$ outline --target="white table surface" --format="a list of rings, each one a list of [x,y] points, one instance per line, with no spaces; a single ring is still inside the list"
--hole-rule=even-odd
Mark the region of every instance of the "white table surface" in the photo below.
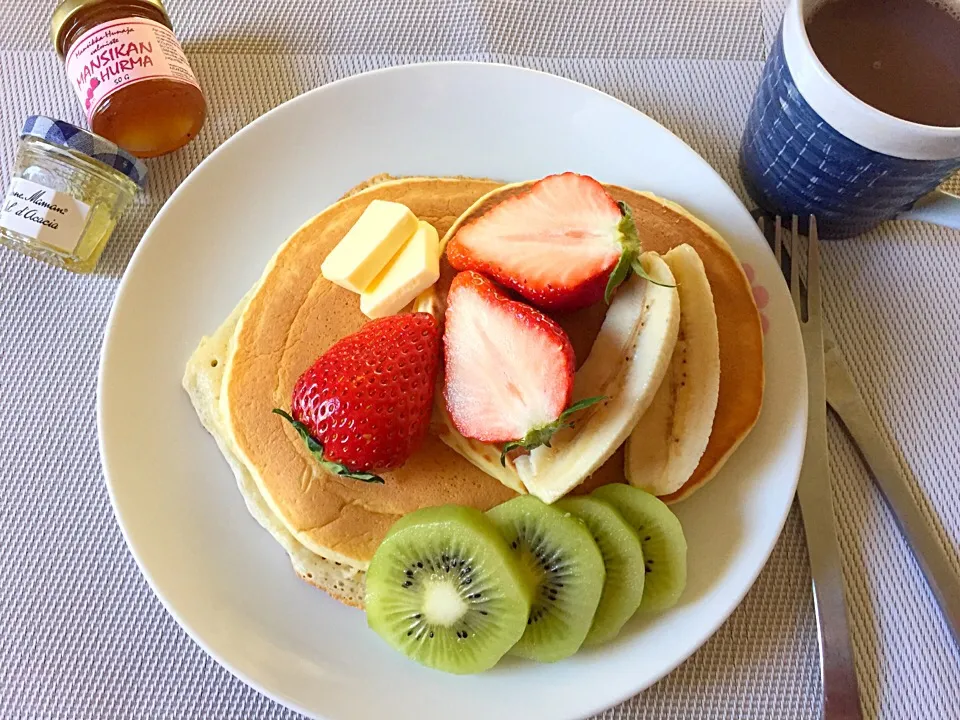
[[[210,117],[198,140],[180,152],[150,162],[151,184],[121,225],[95,276],[76,277],[0,249],[0,717],[7,719],[288,719],[298,717],[243,685],[204,654],[167,615],[138,572],[112,516],[97,453],[95,422],[96,369],[104,325],[119,278],[150,219],[181,180],[213,149],[260,114],[308,89],[364,70],[430,59],[474,59],[523,65],[569,77],[604,90],[649,114],[685,139],[743,195],[736,167],[737,148],[752,92],[782,9],[782,0],[420,0],[167,0],[175,26],[209,99]],[[825,311],[883,437],[892,445],[920,502],[960,573],[960,232],[898,221],[859,239],[828,244],[825,253]],[[829,429],[843,559],[865,715],[869,718],[960,719],[960,657],[913,560],[852,445],[833,419]],[[819,717],[818,654],[802,527],[795,508],[765,571],[727,625],[682,667],[646,692],[601,716],[607,720]],[[7,183],[18,131],[26,115],[39,112],[79,123],[82,116],[46,35],[54,0],[0,1],[0,177]]]

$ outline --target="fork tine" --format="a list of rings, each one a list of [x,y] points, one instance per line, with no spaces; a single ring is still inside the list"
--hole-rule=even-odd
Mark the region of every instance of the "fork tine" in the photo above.
[[[815,217],[811,215],[809,219],[808,244],[807,288],[807,311],[808,317],[819,315],[821,309],[820,249]]]
[[[799,243],[798,216],[794,215],[792,219],[790,239],[790,288],[798,318],[802,322],[804,316],[802,310],[802,303],[799,270]]]

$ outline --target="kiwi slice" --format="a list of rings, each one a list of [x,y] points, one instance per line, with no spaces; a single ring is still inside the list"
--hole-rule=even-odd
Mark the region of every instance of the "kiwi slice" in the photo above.
[[[365,601],[368,625],[393,647],[415,661],[432,668],[458,674],[475,673],[490,669],[523,635],[529,613],[529,589],[512,552],[489,518],[474,508],[447,505],[414,511],[396,522],[374,554],[367,571]]]
[[[579,517],[591,532],[603,558],[606,574],[597,610],[584,645],[597,645],[611,640],[617,636],[625,623],[635,614],[641,603],[645,581],[644,560],[640,539],[634,530],[614,507],[605,501],[591,497],[569,497],[556,503],[554,507]]]
[[[676,604],[686,584],[686,543],[680,522],[663,502],[651,494],[629,485],[617,483],[603,486],[593,491],[590,496],[610,502],[636,531],[641,541],[645,567],[645,580],[640,612],[650,612],[664,610]]]
[[[532,496],[521,496],[492,509],[488,513],[516,555],[528,580],[532,600],[526,630],[510,653],[542,662],[550,662],[566,658],[578,650],[590,629],[601,595],[605,574],[602,555],[585,524],[577,518],[545,503]]]

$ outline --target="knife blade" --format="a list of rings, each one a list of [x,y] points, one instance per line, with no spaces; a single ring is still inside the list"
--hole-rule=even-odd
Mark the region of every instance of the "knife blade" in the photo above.
[[[824,325],[824,341],[827,403],[839,417],[857,446],[897,524],[912,551],[939,606],[942,615],[956,643],[960,648],[960,577],[954,570],[943,546],[930,523],[924,517],[899,466],[897,459],[882,440],[830,331]]]

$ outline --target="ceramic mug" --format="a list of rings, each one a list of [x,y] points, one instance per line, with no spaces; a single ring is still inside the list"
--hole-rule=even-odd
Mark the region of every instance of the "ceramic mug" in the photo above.
[[[805,21],[825,0],[790,0],[781,27],[766,63],[748,120],[741,147],[740,169],[750,195],[763,210],[782,215],[816,216],[820,238],[854,237],[893,217],[919,219],[960,229],[960,198],[935,189],[960,168],[960,127],[934,127],[903,120],[868,105],[846,90],[827,72],[814,53],[805,29]]]

